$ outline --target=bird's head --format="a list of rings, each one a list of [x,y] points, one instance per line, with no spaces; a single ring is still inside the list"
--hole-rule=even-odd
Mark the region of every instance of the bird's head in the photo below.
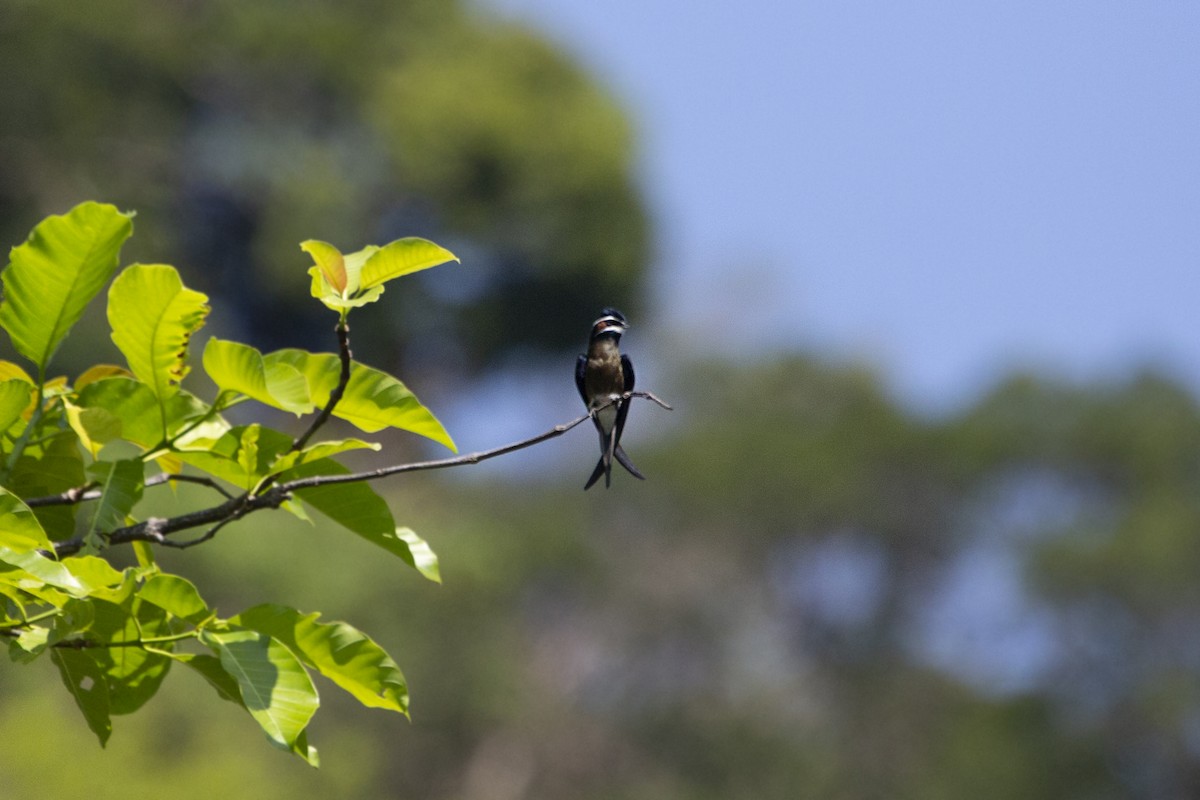
[[[617,338],[629,328],[629,324],[623,314],[614,308],[608,307],[602,310],[601,315],[594,323],[591,335],[593,339],[603,336],[612,336]]]

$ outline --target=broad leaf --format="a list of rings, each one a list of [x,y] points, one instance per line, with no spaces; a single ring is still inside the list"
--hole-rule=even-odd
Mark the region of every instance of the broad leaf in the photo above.
[[[368,289],[401,276],[450,262],[459,260],[453,253],[430,241],[417,237],[409,237],[394,241],[384,246],[370,256],[362,268],[361,277],[361,288]]]
[[[119,438],[147,449],[160,445],[164,439],[158,400],[149,386],[136,379],[114,377],[96,381],[83,388],[73,403],[79,410],[67,413],[69,422],[84,440],[100,446]],[[186,391],[177,391],[165,404],[168,437],[210,414],[210,407]],[[222,419],[214,415],[204,422],[205,434],[216,437],[230,426]]]
[[[433,582],[441,583],[440,570],[438,558],[428,543],[408,527],[398,527],[395,531],[396,536],[408,546],[412,559],[412,564],[420,573]]]
[[[109,290],[107,312],[113,340],[124,355],[133,374],[152,389],[158,398],[163,399],[173,394],[187,373],[187,347],[192,334],[202,326],[209,311],[206,295],[185,287],[175,267],[160,264],[146,265],[137,264],[127,268],[115,280]]]
[[[359,251],[344,255],[332,245],[315,240],[310,240],[301,244],[301,248],[313,257],[316,265],[308,270],[312,278],[311,294],[331,309],[340,311],[374,302],[383,292],[383,286],[375,286],[365,290],[360,286],[361,273],[367,260],[381,249],[377,246],[369,246]]]
[[[10,475],[9,486],[12,492],[23,498],[34,498],[59,494],[85,482],[83,456],[78,446],[78,439],[73,431],[68,430],[53,436],[48,440],[27,447]],[[74,534],[76,505],[49,505],[33,509],[35,515],[52,540],[66,538]]]
[[[229,673],[225,671],[218,657],[206,654],[178,653],[166,653],[169,657],[184,664],[202,676],[217,692],[219,697],[223,699],[244,707],[238,682]]]
[[[331,244],[317,240],[308,240],[300,244],[300,248],[313,258],[320,275],[331,290],[339,295],[344,295],[348,286],[348,281],[345,260],[339,250]]]
[[[280,641],[252,630],[236,630],[222,633],[207,632],[201,633],[201,641],[216,652],[224,669],[237,681],[244,705],[274,744],[282,749],[295,752],[301,747],[307,748],[300,738],[319,704],[318,695],[306,670],[294,654]],[[307,752],[299,754],[308,757]]]
[[[92,649],[108,683],[111,714],[129,714],[137,710],[155,694],[167,674],[171,662],[169,658],[141,647],[128,645]],[[120,605],[98,600],[94,602],[96,618],[88,632],[88,638],[109,643],[136,642],[170,633],[166,612],[157,606],[141,602],[136,595]],[[169,649],[169,645],[163,644],[159,648]]]
[[[31,406],[35,387],[27,382],[19,378],[11,378],[0,382],[0,434],[8,430],[21,416],[24,411]]]
[[[31,385],[35,383],[32,377],[21,367],[13,362],[5,360],[0,360],[0,380],[20,379]]]
[[[430,438],[456,451],[454,442],[438,420],[401,381],[385,373],[355,362],[351,365],[351,376],[343,396],[333,411],[333,415],[349,422],[370,434],[391,426]],[[285,349],[268,354],[264,359],[267,364],[288,364],[308,379],[309,395],[317,407],[324,407],[340,376],[340,359],[334,354],[315,354],[296,349]]]
[[[61,589],[76,597],[87,596],[90,588],[74,575],[61,563],[50,559],[35,551],[18,552],[6,547],[0,546],[0,561],[18,568],[42,583]]]
[[[132,378],[133,374],[127,368],[109,364],[98,364],[88,368],[76,378],[73,384],[74,390],[79,391],[89,384],[97,381],[113,377],[121,377]]]
[[[149,578],[138,593],[139,597],[145,602],[156,605],[174,616],[195,624],[202,622],[211,615],[211,611],[203,600],[194,584],[179,576],[168,574],[159,574]]]
[[[62,680],[82,712],[89,727],[97,736],[104,747],[112,732],[108,688],[102,669],[90,651],[56,648],[51,651],[51,658],[58,667]]]
[[[88,588],[88,597],[105,600],[111,603],[123,603],[133,593],[139,576],[145,574],[146,570],[132,567],[119,571],[103,558],[90,555],[77,555],[63,559],[61,563]]]
[[[407,529],[398,529],[387,503],[365,482],[356,482],[313,487],[297,491],[296,496],[336,522],[368,541],[396,556],[432,580],[439,581],[435,559],[431,569],[429,561],[432,552],[416,535]],[[346,467],[331,460],[322,460],[303,464],[282,474],[281,482],[318,475],[344,475],[350,472]],[[410,543],[411,539],[420,542],[415,553]]]
[[[256,424],[231,428],[215,441],[199,440],[177,454],[184,462],[246,490],[253,488],[262,478],[275,471],[272,466],[280,455],[291,446],[292,439],[280,432]]]
[[[305,614],[281,605],[265,604],[248,609],[232,619],[230,623],[253,630],[283,642],[307,665],[315,669],[367,706],[407,713],[408,693],[404,676],[396,664],[381,647],[360,631],[343,622],[321,623],[317,613]]]
[[[0,324],[10,335],[17,350],[35,364],[42,375],[55,351],[88,304],[100,291],[116,269],[121,246],[132,233],[132,215],[124,214],[111,205],[89,202],[77,206],[65,215],[48,217],[35,228],[26,242],[12,250],[10,262],[3,275],[4,298],[0,308]]]
[[[101,549],[105,543],[102,536],[126,525],[128,516],[137,502],[141,500],[144,483],[144,465],[140,459],[125,459],[114,462],[96,462],[88,470],[92,478],[98,482],[101,493],[85,536],[85,545],[95,550]]]
[[[50,550],[53,546],[33,512],[15,495],[6,489],[0,488],[0,546],[6,547],[16,552],[25,552],[37,549]]]
[[[282,472],[300,464],[327,458],[348,451],[362,449],[380,450],[381,446],[376,443],[372,443],[357,439],[344,439],[319,442],[300,451],[287,452],[277,458],[271,466],[272,472]]]
[[[300,415],[311,412],[315,409],[304,378],[293,366],[277,361],[266,365],[261,353],[253,347],[235,342],[214,338],[208,340],[203,357],[203,365],[210,378],[222,389],[238,392],[268,405]]]

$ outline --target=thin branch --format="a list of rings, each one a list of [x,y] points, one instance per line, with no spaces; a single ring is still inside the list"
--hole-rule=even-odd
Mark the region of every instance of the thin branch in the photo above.
[[[336,327],[339,343],[339,356],[341,363],[341,369],[338,383],[331,392],[327,403],[305,432],[295,440],[288,452],[297,452],[303,449],[309,440],[329,419],[334,409],[343,396],[351,374],[352,355],[349,340],[349,328],[346,320],[342,319]]]
[[[634,397],[649,399],[665,409],[674,410],[669,404],[649,392],[635,391],[625,393],[622,397],[613,399],[604,405],[567,423],[561,424],[539,435],[492,449],[444,459],[396,465],[358,473],[312,476],[279,484],[274,490],[291,492],[316,486],[372,480],[400,473],[438,469],[475,464],[502,455],[532,446],[562,435],[590,418],[592,414],[614,403]]]
[[[180,473],[161,473],[146,479],[145,488],[171,482],[180,482],[206,486],[216,491],[228,499],[233,499],[234,495],[229,492],[214,479],[204,476],[198,476]]]
[[[94,481],[83,485],[71,488],[57,495],[32,498],[24,501],[26,506],[32,508],[59,505],[73,505],[100,497],[99,492],[93,492],[98,483]]]
[[[317,475],[281,483],[254,495],[247,493],[231,498],[219,505],[171,518],[152,517],[144,521],[109,532],[103,536],[109,545],[146,541],[170,547],[184,549],[212,539],[224,526],[260,509],[277,508],[290,498],[295,491],[329,485],[367,481],[402,473],[440,469],[473,464],[523,449],[560,436],[587,420],[603,406],[566,423],[557,425],[548,431],[526,439],[491,449],[444,459],[396,465],[363,472],[338,475]],[[61,558],[78,552],[86,544],[81,536],[55,544],[55,556]],[[172,533],[208,525],[210,529],[196,539],[184,542],[172,542],[166,538]],[[670,405],[648,392],[626,392],[621,398],[614,398],[609,404],[635,397],[648,399],[666,409],[671,409]]]
[[[159,543],[168,547],[179,549],[186,549],[210,540],[218,533],[221,528],[237,519],[240,519],[242,515],[227,517],[211,527],[201,536],[194,539],[182,542],[177,542],[164,538]]]
[[[97,488],[98,482],[93,482],[69,489],[59,494],[34,498],[24,501],[29,508],[64,505],[70,505],[97,500],[103,495]],[[146,479],[144,486],[148,488],[168,483],[173,481],[191,483],[206,486],[216,491],[228,499],[233,499],[232,495],[215,480],[207,477],[178,473],[160,473]]]

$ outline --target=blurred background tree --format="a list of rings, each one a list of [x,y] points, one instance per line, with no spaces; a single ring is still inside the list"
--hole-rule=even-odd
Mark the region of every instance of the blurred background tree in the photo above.
[[[428,366],[452,364],[464,370],[521,349],[558,349],[579,339],[579,323],[610,302],[636,309],[647,256],[649,225],[632,175],[633,141],[629,123],[611,96],[555,49],[518,27],[500,25],[442,0],[241,3],[224,0],[161,4],[124,0],[100,7],[14,1],[0,4],[0,104],[0,236],[16,243],[43,215],[60,212],[82,197],[97,197],[140,212],[138,241],[129,258],[172,262],[196,274],[192,283],[235,312],[225,323],[247,329],[246,337],[265,347],[324,342],[324,321],[308,302],[300,240],[316,237],[348,247],[388,241],[418,231],[455,249],[469,265],[448,278],[429,276],[392,303],[391,320],[367,321],[356,339],[361,354],[387,363],[420,354]],[[437,352],[404,352],[415,339],[438,341]]]
[[[590,434],[571,439],[572,469],[523,477],[424,475],[395,481],[392,506],[440,552],[445,586],[435,588],[317,527],[243,523],[209,546],[161,557],[199,570],[213,601],[227,609],[273,599],[355,622],[397,655],[414,694],[412,725],[360,712],[331,693],[312,733],[326,764],[318,774],[269,749],[235,709],[195,700],[200,681],[176,674],[142,714],[118,721],[107,751],[99,751],[51,671],[0,670],[0,766],[7,796],[123,797],[141,791],[187,796],[500,798],[1188,798],[1200,795],[1200,486],[1200,409],[1190,394],[1154,374],[1105,385],[1070,385],[1015,375],[968,409],[933,420],[893,403],[870,371],[791,353],[714,362],[696,343],[675,348],[652,388],[680,406],[673,418],[637,405],[625,444],[649,481],[620,480],[607,493],[578,491],[595,457]],[[449,361],[465,373],[514,351],[575,347],[600,304],[642,305],[650,225],[633,181],[630,122],[603,89],[540,38],[447,2],[38,4],[16,0],[0,5],[0,231],[14,244],[39,217],[91,196],[139,210],[135,259],[173,262],[200,289],[259,345],[328,348],[328,320],[309,313],[299,240],[315,236],[351,247],[410,234],[432,236],[465,258],[462,269],[432,271],[415,294],[387,298],[396,313],[356,332],[356,353],[415,380]],[[630,337],[635,358],[670,346]]]

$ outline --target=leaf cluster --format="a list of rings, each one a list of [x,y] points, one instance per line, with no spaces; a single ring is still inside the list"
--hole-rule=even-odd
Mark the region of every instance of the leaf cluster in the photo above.
[[[174,663],[199,673],[222,698],[244,707],[276,746],[318,764],[305,731],[320,702],[310,672],[319,672],[366,706],[407,713],[407,686],[398,665],[368,636],[344,622],[319,622],[319,615],[268,603],[223,619],[188,579],[166,572],[155,561],[155,547],[187,548],[211,539],[225,526],[261,509],[283,509],[305,520],[310,507],[438,581],[437,557],[415,533],[397,525],[385,501],[335,458],[342,453],[381,446],[358,438],[320,439],[316,436],[331,416],[369,433],[395,427],[455,448],[439,420],[397,378],[351,359],[348,318],[351,309],[379,298],[389,280],[456,259],[453,254],[424,239],[404,239],[344,256],[331,245],[310,240],[301,246],[313,256],[312,295],[338,314],[339,352],[318,354],[290,348],[265,354],[245,344],[210,337],[203,350],[202,367],[219,391],[208,401],[185,388],[191,341],[209,315],[208,297],[186,286],[174,266],[135,263],[119,270],[120,252],[133,230],[132,214],[90,201],[38,224],[25,243],[13,249],[4,274],[0,324],[31,368],[0,361],[0,630],[13,660],[24,664],[47,654],[102,745],[111,734],[113,716],[135,712],[155,693]],[[52,375],[51,366],[59,345],[106,285],[108,326],[125,365],[98,364],[73,377]],[[213,492],[214,504],[169,517],[141,517],[137,507],[147,492],[182,482],[201,484]],[[250,400],[312,419],[299,437],[256,423],[232,426],[224,412]],[[132,544],[137,563],[120,569],[108,558],[114,546]],[[175,535],[200,529],[190,540]]]

